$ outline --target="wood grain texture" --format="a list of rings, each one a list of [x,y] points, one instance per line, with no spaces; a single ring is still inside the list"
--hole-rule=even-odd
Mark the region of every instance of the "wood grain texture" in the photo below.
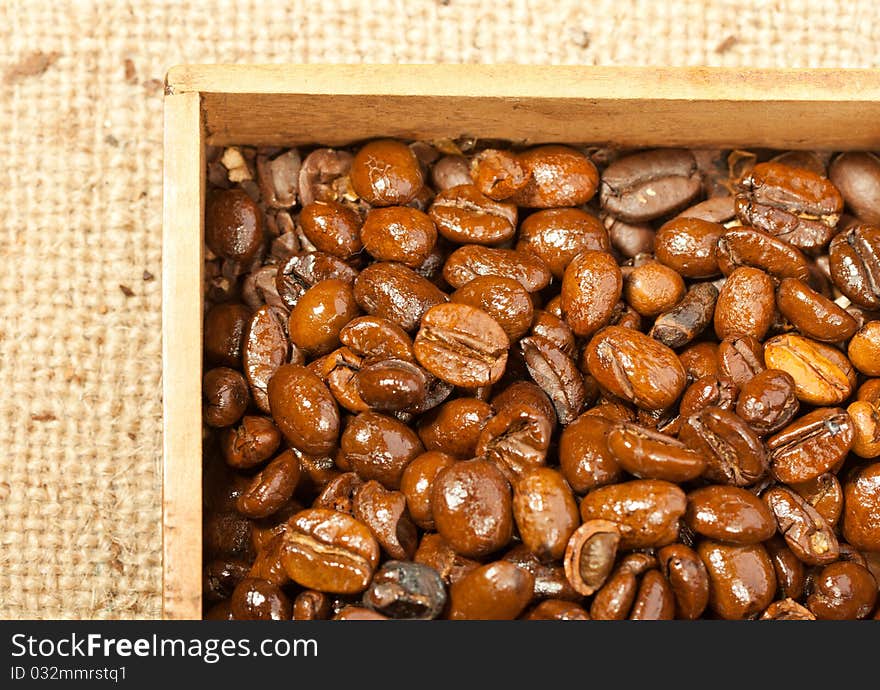
[[[880,147],[880,70],[758,70],[711,68],[640,68],[443,65],[382,66],[304,65],[226,66],[179,66],[168,71],[166,93],[198,92],[203,96],[208,143],[220,145],[233,143],[291,145],[318,142],[334,146],[379,136],[422,138],[490,136],[528,143],[546,142],[611,143],[626,146],[754,147],[859,149]]]
[[[201,619],[202,523],[201,471],[202,459],[201,417],[203,216],[205,167],[200,98],[196,92],[166,97],[164,105],[163,270],[163,409],[164,429],[163,504],[163,617],[169,619]]]

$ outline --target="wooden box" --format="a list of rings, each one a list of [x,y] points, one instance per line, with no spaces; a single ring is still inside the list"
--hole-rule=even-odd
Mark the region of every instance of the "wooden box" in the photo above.
[[[202,526],[201,519],[202,242],[206,144],[292,145],[310,143],[336,145],[382,136],[431,139],[469,135],[535,143],[560,142],[646,146],[807,148],[811,149],[880,149],[880,70],[760,70],[486,66],[181,66],[169,70],[165,93],[163,258],[164,534],[163,612],[166,619],[188,619],[201,617]]]

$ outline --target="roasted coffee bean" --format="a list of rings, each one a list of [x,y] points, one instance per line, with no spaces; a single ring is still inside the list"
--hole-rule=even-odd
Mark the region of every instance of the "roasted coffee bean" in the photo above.
[[[695,551],[683,544],[671,544],[660,549],[657,554],[661,572],[667,580],[675,598],[676,618],[691,620],[698,619],[707,606],[709,597],[709,578],[704,564]]]
[[[308,367],[311,371],[319,376],[325,383],[339,405],[347,410],[357,413],[370,409],[370,405],[362,399],[357,386],[357,374],[363,365],[363,359],[344,346],[325,356],[311,362]]]
[[[770,489],[762,496],[763,500],[775,516],[778,527],[788,546],[798,559],[809,565],[821,565],[836,561],[839,555],[839,545],[831,527],[811,505],[795,492],[785,487],[778,486]]]
[[[842,561],[825,566],[813,581],[813,591],[807,596],[807,605],[812,613],[820,620],[853,620],[867,618],[873,610],[877,599],[877,584],[874,578],[866,568],[856,563]]]
[[[497,561],[475,569],[451,585],[449,593],[449,610],[448,617],[453,620],[512,620],[519,616],[531,600],[534,583],[532,575],[526,570],[506,561]]]
[[[713,196],[686,209],[679,214],[676,218],[691,218],[725,225],[730,222],[735,220],[736,217],[733,197],[726,195],[730,193],[726,187],[724,189],[725,196]],[[696,157],[699,152],[694,152]]]
[[[851,394],[855,385],[855,371],[846,356],[831,346],[794,334],[784,334],[775,337],[766,342],[764,348],[764,359],[768,367],[783,370],[790,374],[794,379],[798,397],[803,402],[818,405],[836,405],[846,400]]]
[[[359,149],[352,162],[350,174],[352,188],[359,197],[373,206],[405,205],[417,195],[423,186],[423,178],[419,162],[412,150],[403,143],[388,139],[383,139],[370,142]]]
[[[354,494],[352,504],[352,515],[368,527],[385,553],[394,559],[407,560],[412,558],[416,550],[418,538],[417,531],[406,511],[406,500],[402,492],[386,490],[378,481],[371,480],[359,487]]]
[[[323,593],[313,590],[305,590],[298,595],[294,601],[293,608],[293,620],[325,620],[329,618],[331,613],[331,606],[330,597]]]
[[[600,221],[593,215],[577,208],[554,208],[539,211],[528,216],[520,226],[517,249],[531,252],[542,259],[556,278],[561,279],[567,266],[583,251],[609,251],[610,246],[608,234]]]
[[[203,547],[206,558],[238,558],[251,561],[255,555],[252,545],[253,522],[237,513],[230,511],[220,511],[207,514],[203,523]]]
[[[546,417],[552,428],[556,423],[556,414],[551,401],[541,388],[531,381],[522,380],[513,382],[491,399],[491,404],[499,413],[510,407],[524,405],[533,408],[538,413]]]
[[[686,497],[682,490],[670,482],[655,480],[636,480],[594,489],[580,503],[582,520],[603,519],[617,523],[621,533],[621,548],[628,549],[664,546],[676,540],[678,532],[678,521],[686,510]]]
[[[719,274],[719,268],[716,249],[725,230],[723,226],[717,223],[690,217],[680,217],[668,221],[658,230],[654,247],[657,260],[686,278],[695,279],[714,277]]]
[[[714,406],[727,410],[732,410],[736,404],[739,393],[738,389],[731,378],[725,376],[709,375],[696,380],[686,389],[680,401],[679,412],[682,421],[708,407]]]
[[[532,324],[534,313],[533,304],[529,294],[520,283],[510,278],[493,276],[479,276],[454,292],[450,298],[453,303],[466,304],[482,310],[494,319],[503,329],[511,342],[515,342],[525,334]]]
[[[393,322],[383,318],[372,316],[362,316],[349,321],[339,332],[340,341],[361,357],[366,357],[376,361],[391,359],[414,361],[414,355],[412,349],[412,340],[400,326]]]
[[[534,581],[533,594],[534,599],[560,599],[568,601],[577,601],[582,597],[571,586],[566,578],[564,568],[561,562],[557,561],[548,563],[540,560],[523,544],[519,543],[504,554],[502,560],[508,561],[526,570],[532,575]]]
[[[776,295],[776,303],[779,310],[802,335],[821,341],[836,342],[847,340],[856,332],[857,324],[854,318],[838,305],[823,295],[813,290],[805,282],[792,278],[786,278],[780,282]]]
[[[304,587],[338,594],[354,594],[364,591],[368,586],[379,560],[379,545],[366,526],[351,516],[327,509],[317,508],[302,511],[291,519],[285,538],[285,550],[281,561],[290,578]]]
[[[720,365],[719,345],[713,342],[704,341],[694,343],[684,348],[679,355],[679,359],[686,372],[688,381],[693,381],[708,376],[722,376]],[[763,356],[761,352],[761,359],[763,367]]]
[[[300,475],[300,467],[298,458],[289,450],[282,453],[268,464],[262,471],[255,475],[248,488],[236,501],[236,508],[242,514],[252,518],[262,518],[272,514],[279,510],[291,497],[296,488]]]
[[[614,309],[621,297],[623,286],[622,274],[614,258],[608,252],[587,250],[579,254],[566,268],[562,282],[561,295],[561,304],[565,319],[576,335],[588,337],[610,322]]]
[[[632,423],[622,422],[613,426],[608,434],[607,441],[608,447],[621,467],[632,475],[641,479],[660,479],[673,482],[683,482],[690,481],[700,476],[706,468],[706,461],[704,457],[689,449],[682,443],[676,439]]]
[[[880,406],[871,402],[859,400],[850,404],[847,411],[853,423],[854,437],[852,448],[852,452],[862,458],[874,458],[880,456]]]
[[[313,150],[303,161],[299,174],[299,189],[300,203],[304,206],[309,204],[316,200],[339,200],[342,195],[342,188],[341,183],[347,183],[353,157],[349,152],[325,148]]]
[[[877,508],[880,503],[880,463],[875,463],[860,468],[852,473],[844,485],[843,536],[849,544],[861,550],[871,552],[880,551],[880,512]]]
[[[348,471],[337,476],[326,484],[312,504],[313,508],[325,508],[353,515],[354,511],[353,506],[355,496],[364,483],[355,472]]]
[[[520,343],[529,374],[547,395],[553,403],[559,423],[563,425],[568,425],[577,418],[587,401],[587,391],[583,377],[573,359],[552,342],[540,336],[536,335],[523,338]]]
[[[558,145],[546,145],[524,150],[517,158],[527,177],[527,183],[510,197],[509,201],[523,207],[534,208],[543,208],[569,206],[578,206],[584,204],[594,196],[599,182],[599,176],[595,166],[588,158],[578,151],[570,147]]]
[[[442,380],[457,386],[472,388],[497,382],[503,373],[506,365],[509,340],[505,332],[492,317],[481,310],[466,304],[445,304],[432,307],[423,316],[420,329],[414,341],[414,351],[420,365]]]
[[[618,481],[623,473],[617,459],[609,450],[607,440],[613,423],[605,418],[585,413],[563,430],[559,442],[559,456],[561,472],[577,494],[584,494],[597,487]]]
[[[670,348],[679,348],[690,342],[702,333],[712,321],[719,292],[715,286],[710,283],[697,283],[691,287],[679,302],[670,309],[658,315],[649,335]]]
[[[359,313],[351,287],[342,280],[331,279],[322,281],[307,290],[290,312],[288,327],[291,342],[310,356],[320,356],[328,353],[339,346],[339,331]]]
[[[789,548],[783,538],[777,535],[764,543],[773,565],[778,586],[779,596],[800,599],[803,595],[806,582],[805,569],[804,565]]]
[[[741,545],[729,545],[707,540],[698,544],[697,551],[708,572],[710,584],[709,606],[719,617],[730,620],[737,620],[756,617],[769,606],[774,597],[777,586],[774,569],[766,550],[761,544]]]
[[[586,610],[582,607],[572,602],[555,599],[549,599],[542,602],[531,609],[525,617],[526,620],[589,620],[590,618]]]
[[[762,542],[770,538],[776,531],[776,523],[774,516],[761,500],[750,491],[733,486],[712,485],[695,490],[688,495],[688,504],[685,520],[690,528],[701,535],[717,541],[739,544],[752,544]]]
[[[371,409],[396,411],[412,409],[424,403],[427,393],[427,377],[424,371],[410,362],[390,359],[373,363],[360,369],[355,378],[357,389],[361,398]]]
[[[763,476],[767,468],[767,460],[762,443],[753,430],[741,419],[732,412],[718,407],[708,407],[686,419],[679,433],[679,439],[687,446],[705,457],[708,464],[704,476],[710,480],[736,486],[747,486],[756,482]]]
[[[245,263],[253,259],[262,245],[264,235],[262,214],[254,201],[242,189],[214,190],[207,198],[205,213],[205,243],[214,254],[226,260]]]
[[[551,418],[539,409],[527,404],[511,404],[504,407],[486,423],[478,438],[476,449],[477,456],[485,458],[494,463],[512,485],[525,471],[545,464],[552,433],[552,425]]]
[[[443,404],[421,420],[418,432],[426,450],[443,452],[458,458],[467,459],[474,457],[479,435],[486,423],[493,414],[489,404],[475,398],[457,398]]]
[[[521,538],[526,547],[538,558],[545,561],[550,561],[562,558],[571,535],[579,524],[578,508],[569,486],[561,474],[555,470],[544,467],[539,467],[524,473],[514,486],[513,505],[513,515]]]
[[[829,169],[829,178],[839,191],[850,211],[862,221],[874,224],[880,224],[880,160],[875,154],[867,152],[844,152],[835,158]]]
[[[478,276],[485,275],[497,275],[515,279],[530,293],[538,292],[548,286],[552,276],[549,269],[542,259],[527,251],[494,248],[477,245],[466,245],[457,249],[448,256],[443,268],[443,278],[455,289],[460,288]]]
[[[240,581],[246,577],[250,567],[246,560],[231,558],[211,560],[205,567],[203,577],[203,595],[207,601],[221,601],[229,598]]]
[[[255,311],[249,322],[245,336],[243,360],[243,369],[249,383],[255,404],[262,412],[269,412],[269,404],[267,392],[268,383],[279,367],[293,359],[302,364],[303,356],[296,347],[292,350],[285,325],[286,313],[280,308],[265,306]]]
[[[446,604],[446,591],[443,581],[434,569],[417,563],[396,561],[388,561],[376,572],[369,587],[363,596],[363,602],[366,607],[393,619],[430,620],[438,617]]]
[[[484,194],[475,186],[470,184],[450,188],[441,192],[435,197],[429,213],[439,233],[449,241],[461,244],[495,245],[503,243],[513,238],[517,223],[517,207],[513,204],[495,201]]]
[[[760,616],[759,620],[774,620],[793,621],[816,620],[815,616],[807,609],[789,597],[788,599],[773,602]]]
[[[658,570],[649,570],[642,578],[630,612],[629,620],[670,620],[674,618],[675,604],[674,594],[667,580]]]
[[[292,613],[292,605],[289,599],[279,587],[267,581],[256,578],[246,578],[237,585],[230,599],[230,609],[234,620],[290,620]]]
[[[775,307],[775,294],[773,282],[767,274],[760,270],[749,267],[742,267],[737,269],[728,277],[720,291],[715,308],[714,317],[714,326],[716,334],[720,339],[739,336],[751,336],[759,340],[763,339],[772,323]]]
[[[431,567],[440,575],[442,580],[449,586],[480,566],[479,562],[459,555],[438,533],[426,533],[422,538],[413,560],[417,563]]]
[[[767,440],[771,471],[777,480],[787,483],[804,482],[815,478],[831,470],[841,462],[851,448],[854,437],[853,423],[846,411],[841,408],[819,408],[802,416]]]
[[[294,307],[307,290],[322,281],[327,280],[340,280],[349,285],[353,283],[357,273],[351,266],[340,259],[324,252],[314,251],[294,254],[280,267],[276,274],[276,289],[283,302],[290,308]]]
[[[285,535],[287,527],[285,522],[283,529],[279,530],[279,534],[274,536],[257,551],[257,555],[248,573],[248,577],[259,578],[281,587],[291,581],[283,565],[282,558],[286,549]]]
[[[299,224],[303,233],[316,250],[323,252],[344,260],[350,259],[363,249],[360,232],[362,223],[360,216],[349,207],[334,201],[317,201],[303,207],[299,217]]]
[[[206,424],[211,427],[218,428],[227,427],[237,423],[246,410],[250,400],[250,396],[247,383],[240,373],[232,369],[224,367],[219,367],[206,372],[203,379],[203,396],[204,400],[203,417]]]
[[[402,474],[407,465],[425,450],[415,432],[405,424],[391,417],[373,412],[364,412],[351,419],[342,434],[340,446],[343,455],[360,477],[366,480],[374,479],[382,483],[387,489],[399,489]]]
[[[597,519],[585,522],[572,533],[565,549],[564,566],[567,579],[576,592],[587,597],[600,589],[608,577],[614,565],[621,536],[616,523],[606,520]]]
[[[717,245],[717,258],[719,267],[725,275],[729,275],[742,266],[759,269],[780,280],[790,278],[806,281],[810,279],[810,268],[808,260],[800,250],[770,234],[754,228],[744,226],[729,229],[719,239]]]
[[[609,213],[627,222],[644,222],[675,213],[688,205],[699,194],[701,187],[701,178],[693,155],[689,151],[674,149],[658,149],[637,153],[614,161],[603,173],[601,178],[600,197],[602,208]]]
[[[432,181],[434,186],[437,190],[442,191],[456,186],[473,183],[470,171],[470,165],[467,159],[460,155],[446,155],[437,160],[434,164],[431,171]]]
[[[815,508],[832,528],[837,524],[843,508],[843,490],[836,476],[830,472],[813,479],[800,483],[793,483],[789,486]]]
[[[667,408],[674,404],[684,390],[686,377],[683,367],[673,351],[661,343],[639,332],[617,326],[609,326],[594,336],[588,345],[586,358],[589,372],[601,386],[613,394],[629,401],[646,410],[659,410]]]
[[[516,155],[509,151],[489,148],[482,151],[473,158],[470,168],[470,175],[479,191],[490,198],[501,201],[508,198],[523,188],[529,180],[529,176]]]
[[[650,223],[630,224],[606,214],[602,219],[603,224],[607,231],[611,247],[624,257],[630,259],[642,254],[651,254],[655,251],[656,234]]]
[[[830,181],[815,173],[778,163],[758,163],[740,183],[741,191],[736,197],[736,212],[742,223],[770,233],[797,247],[809,251],[817,251],[831,239],[843,208],[843,199]]]
[[[671,309],[681,302],[685,294],[685,285],[681,276],[674,270],[658,262],[650,261],[634,268],[627,276],[624,285],[623,295],[628,304],[642,316],[653,317]]]
[[[416,331],[424,314],[432,307],[446,302],[448,298],[439,288],[406,266],[396,263],[379,262],[366,267],[357,277],[354,282],[354,297],[359,307],[370,315],[386,319],[396,324],[408,332]]]
[[[204,329],[204,347],[206,359],[213,364],[240,369],[245,336],[251,316],[251,310],[243,304],[233,303],[221,303],[211,308],[205,316]]]
[[[373,209],[368,213],[361,229],[361,237],[365,250],[378,261],[398,262],[415,269],[421,266],[429,257],[437,241],[437,230],[431,218],[419,210],[407,207],[394,206],[390,207]]]
[[[407,507],[412,520],[422,529],[431,530],[435,528],[432,505],[432,495],[434,482],[438,474],[443,470],[453,465],[457,461],[454,457],[438,451],[429,451],[420,455],[407,465],[401,477],[400,489],[406,500]]]
[[[505,546],[511,539],[513,526],[512,503],[509,485],[500,470],[489,460],[477,459],[458,463],[441,471],[435,478],[431,502],[435,524],[440,535],[461,555],[474,558],[485,556]]]
[[[644,604],[657,601],[657,597],[650,597],[646,602],[644,595],[639,597],[641,588],[639,578],[652,572],[657,573],[655,569],[657,562],[655,558],[645,553],[634,553],[623,557],[617,567],[594,597],[590,609],[591,618],[599,620],[622,620],[628,617],[643,616],[647,613]],[[666,600],[666,618],[672,617],[674,608],[674,599],[670,590],[660,601]],[[655,590],[658,582],[651,583],[653,576],[647,581],[651,586],[648,591]],[[641,604],[636,609],[636,603],[640,598]],[[658,614],[655,607],[654,615]]]
[[[805,170],[813,173],[822,177],[827,177],[827,173],[826,164],[829,156],[823,153],[808,151],[799,150],[795,151],[786,151],[775,156],[770,159],[771,162],[784,164],[790,167]]]
[[[794,379],[786,372],[776,369],[767,369],[757,373],[748,381],[743,384],[736,402],[736,413],[760,435],[765,435],[776,431],[791,421],[799,410]]]
[[[752,336],[732,336],[722,340],[717,349],[718,368],[720,373],[731,378],[736,385],[741,388],[757,374],[765,369],[764,346]]]
[[[220,445],[224,458],[229,465],[238,469],[246,469],[256,466],[268,459],[277,449],[281,441],[279,430],[271,420],[265,417],[253,416],[244,416],[239,427],[223,429]]]
[[[880,320],[874,320],[868,322],[855,333],[848,345],[848,357],[858,371],[867,376],[880,376]]]
[[[318,376],[305,367],[294,365],[282,365],[270,379],[267,390],[272,416],[288,443],[305,453],[315,455],[328,454],[335,449],[339,435],[340,421],[339,411],[333,396]]]
[[[535,310],[531,326],[531,335],[542,337],[556,345],[560,350],[571,357],[575,357],[577,353],[575,338],[572,330],[562,319],[544,310]]]

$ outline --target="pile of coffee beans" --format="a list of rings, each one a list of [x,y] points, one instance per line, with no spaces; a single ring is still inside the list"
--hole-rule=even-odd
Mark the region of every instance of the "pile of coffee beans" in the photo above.
[[[844,153],[521,146],[475,139],[405,142],[386,138],[345,149],[209,149],[205,222],[204,421],[204,600],[211,619],[880,619],[880,159],[871,153]]]

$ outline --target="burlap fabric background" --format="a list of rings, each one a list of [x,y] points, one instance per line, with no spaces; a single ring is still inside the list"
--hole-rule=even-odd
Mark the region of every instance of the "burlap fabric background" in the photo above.
[[[160,614],[161,359],[160,341],[162,78],[169,65],[186,62],[500,62],[838,67],[880,65],[880,3],[831,0],[677,2],[615,0],[415,1],[300,0],[263,2],[0,0],[0,233],[0,618],[142,618]]]

